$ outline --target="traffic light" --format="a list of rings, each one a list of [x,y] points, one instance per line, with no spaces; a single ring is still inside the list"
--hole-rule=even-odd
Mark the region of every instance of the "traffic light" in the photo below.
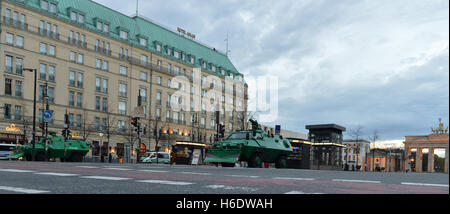
[[[134,127],[138,127],[138,118],[136,117],[132,117],[131,119],[131,123]]]
[[[69,116],[70,115],[66,114],[64,116],[64,125],[65,123],[64,127],[66,128],[69,128],[70,123]]]
[[[225,125],[221,125],[220,123],[220,129],[219,130],[220,136],[222,139],[225,135]]]
[[[45,122],[44,124],[43,122],[39,124],[40,129],[45,130]]]

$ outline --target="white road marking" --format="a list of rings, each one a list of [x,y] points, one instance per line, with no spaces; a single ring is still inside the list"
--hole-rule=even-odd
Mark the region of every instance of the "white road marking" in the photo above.
[[[138,171],[147,172],[151,172],[162,173],[166,173],[169,171],[155,170],[140,170]]]
[[[35,173],[33,174],[44,175],[51,175],[56,176],[67,177],[74,176],[78,176],[80,175],[74,174],[60,173],[44,172],[42,173]]]
[[[430,186],[445,187],[449,187],[448,183],[447,185],[443,184],[435,184],[419,183],[415,183],[403,182],[400,184],[405,185],[409,185],[424,186]]]
[[[248,178],[260,178],[260,176],[255,176],[241,175],[225,175],[228,177],[233,177]]]
[[[295,180],[304,181],[308,181],[315,180],[315,178],[296,178],[280,177],[275,177],[272,179],[287,180]]]
[[[307,193],[299,191],[292,191],[284,193],[285,194],[324,194],[322,193]]]
[[[354,180],[338,179],[333,179],[333,181],[344,182],[351,182],[366,183],[381,183],[380,181],[376,181],[362,180]]]
[[[190,172],[179,172],[177,173],[182,174],[197,175],[211,175],[211,173],[204,173]]]
[[[156,180],[139,180],[135,182],[146,183],[160,184],[175,185],[190,185],[194,183],[184,182],[172,181]]]
[[[259,188],[243,187],[230,186],[222,185],[209,185],[204,187],[207,187],[205,188],[217,189],[234,190],[253,191],[257,191],[258,189]]]
[[[130,180],[133,178],[128,178],[116,177],[100,176],[83,176],[79,178],[83,178],[92,179],[107,180],[117,181],[126,180]]]
[[[10,191],[15,192],[31,194],[34,194],[47,193],[51,191],[37,190],[33,189],[29,189],[14,187],[0,186],[0,190]]]
[[[24,173],[31,173],[36,171],[26,170],[10,169],[0,169],[0,172],[9,172]]]
[[[129,171],[133,169],[123,168],[105,168],[104,169],[114,170],[125,171]]]
[[[82,168],[95,169],[99,168],[100,167],[88,166],[77,166],[75,167]]]

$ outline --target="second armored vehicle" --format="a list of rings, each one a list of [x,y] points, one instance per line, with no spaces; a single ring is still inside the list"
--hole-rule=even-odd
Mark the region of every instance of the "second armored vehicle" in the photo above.
[[[278,135],[267,134],[261,129],[256,121],[250,120],[252,123],[252,130],[240,131],[234,132],[229,135],[229,137],[221,141],[215,143],[210,147],[204,163],[220,164],[224,167],[234,167],[237,162],[242,161],[248,162],[248,166],[252,168],[261,168],[263,163],[275,163],[276,168],[286,168],[286,157],[293,152],[292,147],[289,140],[283,138],[282,136]]]

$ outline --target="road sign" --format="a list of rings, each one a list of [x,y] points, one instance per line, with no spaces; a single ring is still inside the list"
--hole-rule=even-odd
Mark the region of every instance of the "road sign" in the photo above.
[[[53,114],[52,111],[48,110],[47,109],[44,113],[44,118],[47,122],[53,118]]]

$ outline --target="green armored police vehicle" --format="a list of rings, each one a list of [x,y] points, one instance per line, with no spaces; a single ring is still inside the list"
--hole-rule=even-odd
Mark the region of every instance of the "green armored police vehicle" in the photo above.
[[[77,162],[82,162],[83,158],[89,151],[91,143],[79,140],[71,139],[64,141],[64,138],[58,136],[53,132],[49,132],[50,135],[47,140],[47,146],[46,143],[46,139],[42,138],[40,141],[35,144],[35,161],[45,161],[51,158],[58,158],[62,161]],[[26,144],[21,146],[16,147],[10,157],[13,158],[19,158],[24,157],[28,162],[32,160],[33,144]],[[45,150],[47,147],[47,155]]]
[[[289,140],[279,135],[269,135],[262,130],[257,122],[258,121],[250,120],[252,124],[252,130],[238,131],[232,133],[225,139],[215,143],[210,147],[206,158],[204,162],[217,165],[220,164],[224,167],[234,167],[238,161],[244,161],[248,162],[248,166],[252,168],[261,168],[263,163],[275,163],[276,168],[286,168],[286,157],[293,152],[292,147]]]

